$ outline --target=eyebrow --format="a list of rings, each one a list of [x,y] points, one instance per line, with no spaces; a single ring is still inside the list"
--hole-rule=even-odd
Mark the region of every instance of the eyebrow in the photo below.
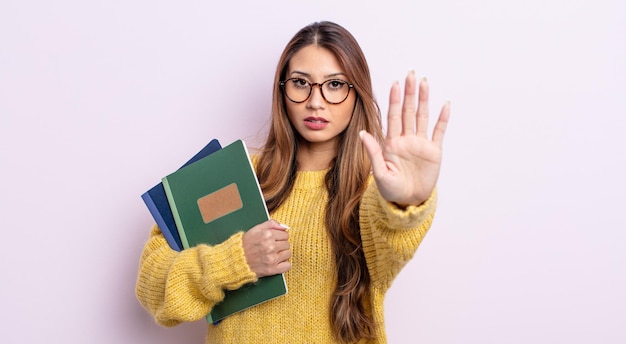
[[[335,72],[337,73],[332,73],[324,76],[325,79],[340,76],[346,76],[344,73],[340,72]],[[301,75],[306,77],[311,78],[311,75],[305,72],[295,70],[291,72],[290,75],[296,74]]]

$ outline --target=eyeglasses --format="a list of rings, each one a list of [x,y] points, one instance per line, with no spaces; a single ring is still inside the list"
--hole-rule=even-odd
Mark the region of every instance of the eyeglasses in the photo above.
[[[290,78],[279,83],[289,100],[295,103],[302,103],[309,99],[312,93],[313,86],[319,86],[321,94],[325,101],[331,104],[339,104],[346,100],[350,91],[355,86],[346,81],[338,79],[330,79],[320,83],[311,83],[302,78]]]

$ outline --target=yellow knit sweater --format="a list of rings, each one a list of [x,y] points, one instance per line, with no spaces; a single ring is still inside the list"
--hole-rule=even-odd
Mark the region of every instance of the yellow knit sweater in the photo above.
[[[292,193],[283,205],[271,214],[272,218],[291,227],[289,231],[292,254],[292,269],[285,274],[289,294],[230,316],[217,325],[208,325],[207,344],[274,343],[335,343],[329,322],[330,299],[336,283],[336,269],[324,223],[324,206],[328,200],[324,184],[325,171],[298,172]],[[238,233],[220,245],[212,246],[201,245],[179,252],[171,250],[158,228],[154,226],[141,256],[136,292],[138,300],[154,317],[160,325],[173,326],[182,322],[203,319],[213,306],[223,298],[223,290],[237,288],[256,279],[246,262],[242,246],[242,233]],[[386,343],[383,304],[385,294],[402,267],[410,260],[431,224],[435,210],[436,194],[419,207],[411,206],[402,210],[380,197],[375,182],[371,179],[361,202],[360,219],[363,246],[372,281],[371,303],[376,326],[377,344]]]

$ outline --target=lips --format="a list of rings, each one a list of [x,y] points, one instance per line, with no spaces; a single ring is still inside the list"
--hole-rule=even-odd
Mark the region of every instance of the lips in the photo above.
[[[318,122],[327,123],[328,121],[321,117],[315,117],[311,116],[304,119],[307,122]]]
[[[321,117],[315,117],[311,116],[304,119],[304,123],[306,127],[312,130],[320,130],[324,128],[328,125],[328,121]]]

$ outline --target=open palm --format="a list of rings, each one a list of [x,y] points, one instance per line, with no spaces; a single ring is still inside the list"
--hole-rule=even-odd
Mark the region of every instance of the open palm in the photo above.
[[[373,174],[381,194],[387,201],[394,202],[402,206],[419,205],[429,198],[435,188],[440,171],[443,139],[450,114],[450,106],[448,102],[443,106],[430,140],[427,133],[429,116],[428,103],[428,85],[425,79],[420,80],[418,93],[415,76],[412,71],[407,77],[405,83],[404,99],[402,100],[399,83],[394,83],[391,89],[388,117],[388,131],[382,146],[368,133],[362,131],[361,138],[372,163]]]

